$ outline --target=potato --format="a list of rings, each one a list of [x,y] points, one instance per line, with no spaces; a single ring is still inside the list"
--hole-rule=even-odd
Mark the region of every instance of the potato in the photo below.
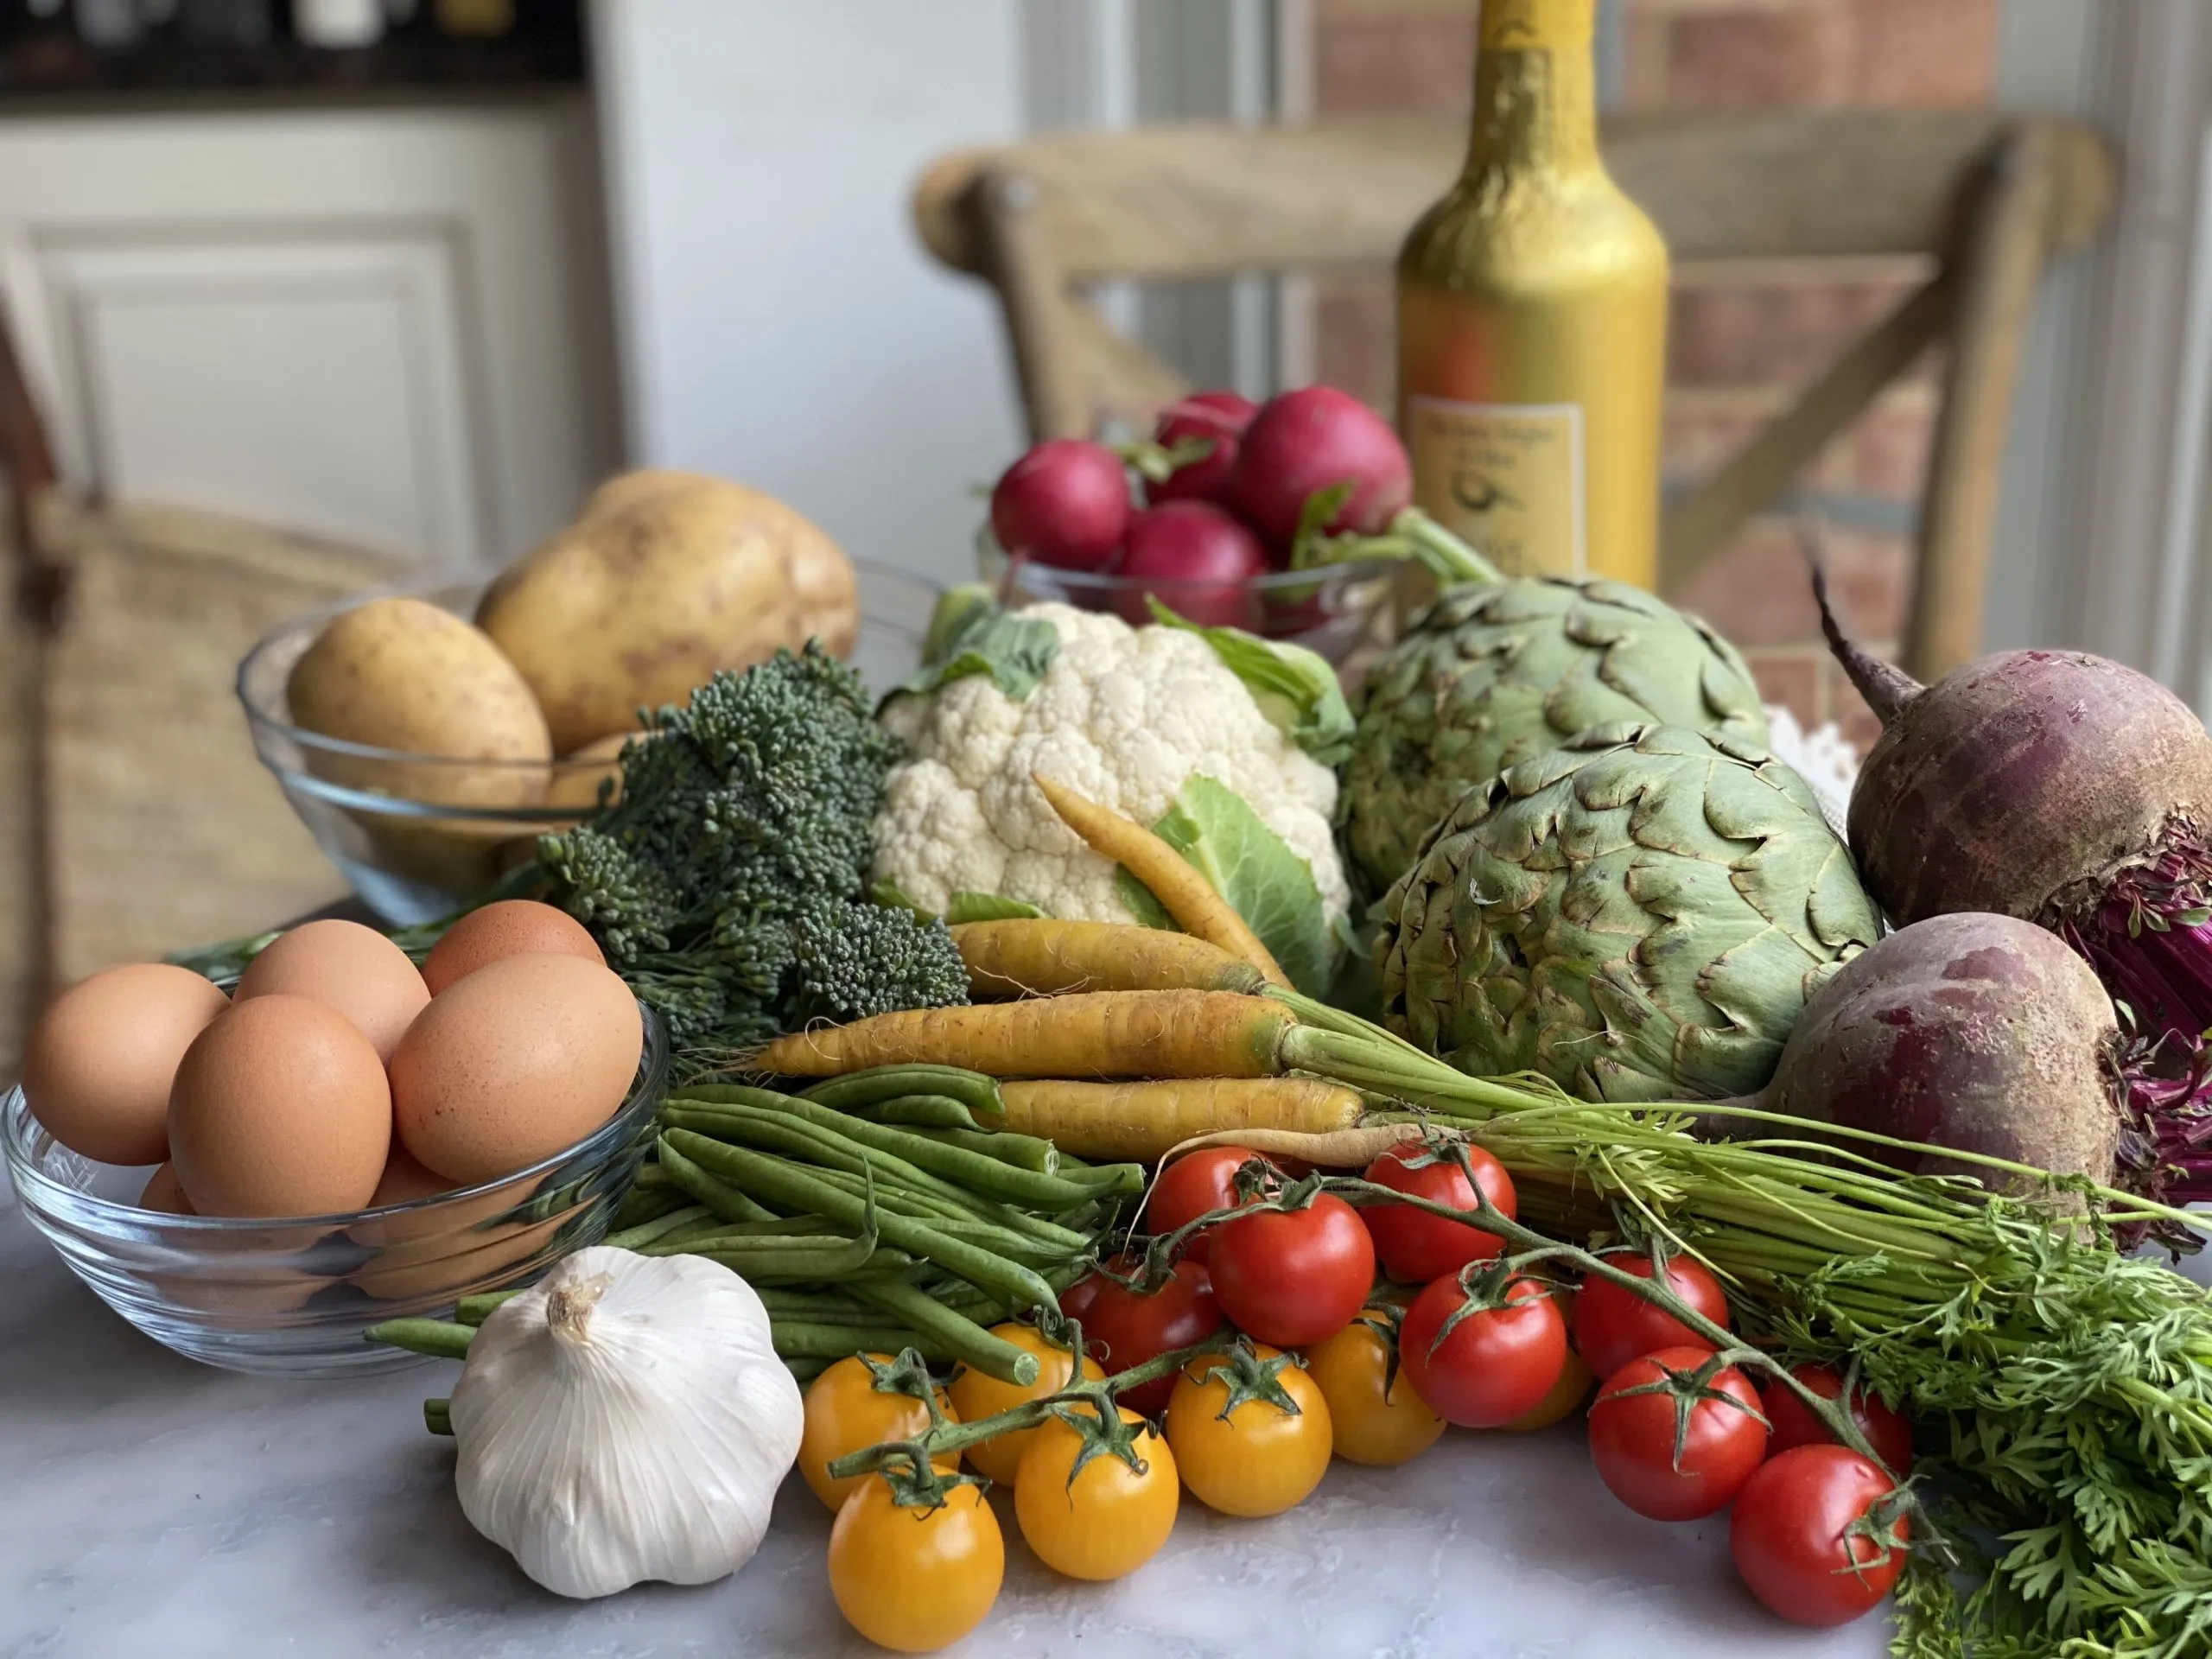
[[[573,524],[509,568],[484,595],[476,620],[520,671],[545,714],[556,753],[569,753],[599,738],[637,728],[639,709],[681,703],[716,671],[741,669],[814,637],[839,656],[849,652],[857,629],[856,582],[845,556],[811,523],[772,498],[734,483],[691,474],[654,470],[620,475],[600,486]]]
[[[620,752],[632,740],[646,734],[632,732],[617,732],[598,739],[561,758],[561,765],[553,774],[544,797],[545,806],[571,808],[581,817],[588,817],[601,809],[601,791],[603,783],[613,785],[604,804],[612,805],[620,798],[623,772],[620,761]]]
[[[332,620],[293,667],[286,685],[293,722],[314,733],[359,743],[463,760],[538,763],[495,767],[415,764],[311,751],[308,764],[317,774],[352,787],[449,806],[499,807],[533,804],[543,793],[552,746],[546,722],[522,676],[485,632],[433,604],[409,598],[385,598],[345,611]]]

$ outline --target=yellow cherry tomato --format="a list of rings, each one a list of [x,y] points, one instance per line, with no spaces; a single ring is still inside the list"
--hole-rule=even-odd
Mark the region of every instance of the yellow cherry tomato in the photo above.
[[[1279,1350],[1254,1343],[1248,1350],[1202,1357],[1187,1366],[1174,1385],[1166,1415],[1166,1436],[1185,1486],[1206,1506],[1230,1516],[1262,1516],[1287,1511],[1306,1497],[1321,1481],[1332,1453],[1333,1433],[1328,1403],[1311,1376]],[[1231,1405],[1232,1387],[1247,1396]],[[1263,1397],[1275,1391],[1284,1399]]]
[[[1408,1462],[1435,1444],[1446,1427],[1444,1420],[1419,1398],[1402,1370],[1392,1375],[1390,1339],[1363,1318],[1307,1351],[1306,1370],[1329,1407],[1334,1454],[1357,1464],[1389,1467]]]
[[[866,1359],[889,1363],[887,1355],[853,1356],[836,1362],[817,1376],[804,1395],[802,1437],[797,1462],[803,1477],[818,1498],[835,1513],[868,1477],[833,1479],[827,1466],[845,1455],[886,1441],[914,1438],[927,1429],[929,1420],[925,1405],[909,1394],[879,1389]],[[950,1452],[931,1459],[936,1469],[948,1475],[958,1468],[959,1455]],[[941,1390],[938,1402],[949,1421],[958,1421]]]
[[[1077,1469],[1083,1438],[1077,1429],[1058,1417],[1032,1433],[1014,1486],[1014,1509],[1022,1535],[1040,1560],[1057,1571],[1079,1580],[1104,1580],[1122,1577],[1155,1555],[1172,1531],[1179,1501],[1177,1463],[1167,1444],[1139,1413],[1123,1406],[1118,1409],[1122,1423],[1138,1427],[1133,1450],[1144,1468],[1134,1469],[1112,1450],[1098,1450]]]
[[[1004,1382],[972,1367],[964,1367],[951,1381],[948,1395],[962,1422],[974,1422],[1065,1389],[1071,1380],[1072,1356],[1032,1325],[1011,1320],[993,1327],[991,1333],[1037,1357],[1039,1372],[1035,1382],[1024,1386]],[[964,1456],[971,1467],[999,1484],[1014,1485],[1022,1457],[1039,1430],[1033,1429],[1007,1432],[965,1448]],[[1086,1357],[1082,1369],[1084,1378],[1096,1379],[1103,1375],[1096,1363]]]
[[[1573,1414],[1588,1396],[1597,1379],[1578,1352],[1570,1344],[1560,1375],[1544,1398],[1521,1417],[1501,1426],[1505,1432],[1526,1433],[1549,1427]]]
[[[1004,1574],[1004,1543],[998,1521],[976,1484],[964,1482],[948,1490],[942,1505],[933,1509],[900,1507],[881,1475],[867,1476],[838,1511],[828,1550],[830,1585],[840,1610],[860,1634],[880,1646],[906,1653],[931,1652],[956,1642],[979,1624],[996,1600]]]

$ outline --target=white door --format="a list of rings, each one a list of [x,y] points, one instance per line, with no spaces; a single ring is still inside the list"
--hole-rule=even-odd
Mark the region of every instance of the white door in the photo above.
[[[0,292],[68,480],[117,499],[181,502],[432,563],[501,561],[555,530],[616,454],[588,121],[576,99],[476,108],[31,117],[0,120]]]

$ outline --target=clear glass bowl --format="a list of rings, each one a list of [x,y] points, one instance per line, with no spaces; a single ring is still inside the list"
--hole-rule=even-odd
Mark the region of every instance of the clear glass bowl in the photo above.
[[[562,1256],[601,1240],[655,1135],[655,1117],[665,1090],[668,1051],[660,1021],[642,1004],[645,1039],[633,1091],[613,1118],[576,1145],[510,1177],[427,1198],[352,1214],[260,1220],[178,1216],[138,1209],[135,1202],[151,1171],[99,1165],[60,1146],[32,1117],[20,1085],[0,1097],[0,1147],[25,1213],[79,1276],[125,1320],[163,1344],[195,1360],[235,1371],[304,1376],[351,1376],[416,1364],[417,1356],[364,1339],[366,1328],[388,1319],[441,1314],[463,1296],[528,1282]]]
[[[531,855],[537,835],[572,826],[595,809],[601,781],[613,775],[607,760],[535,762],[486,761],[412,753],[329,738],[292,725],[285,690],[290,671],[331,617],[375,599],[397,594],[425,600],[464,617],[473,617],[484,580],[444,574],[365,593],[290,620],[257,643],[240,663],[236,683],[257,753],[318,843],[365,902],[394,925],[409,925],[442,918]],[[851,662],[879,694],[912,673],[940,588],[922,578],[856,561],[861,620]]]
[[[985,524],[976,533],[977,563],[981,577],[1006,605],[1054,601],[1087,610],[1113,613],[1136,626],[1154,620],[1146,598],[1150,594],[1193,623],[1230,626],[1306,647],[1341,670],[1367,646],[1385,643],[1393,618],[1392,600],[1404,561],[1376,559],[1268,574],[1240,581],[1166,581],[1067,569],[1007,556]]]

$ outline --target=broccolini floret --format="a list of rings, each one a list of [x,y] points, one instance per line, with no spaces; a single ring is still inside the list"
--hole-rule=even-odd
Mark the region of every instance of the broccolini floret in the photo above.
[[[667,1020],[678,1051],[737,1050],[807,1020],[949,1003],[965,998],[966,978],[945,928],[865,901],[873,820],[899,743],[876,726],[859,676],[811,644],[736,674],[718,673],[682,708],[664,707],[648,719],[648,734],[624,748],[622,795],[582,827],[540,839],[537,862],[553,887],[550,897],[590,928],[615,966]]]

